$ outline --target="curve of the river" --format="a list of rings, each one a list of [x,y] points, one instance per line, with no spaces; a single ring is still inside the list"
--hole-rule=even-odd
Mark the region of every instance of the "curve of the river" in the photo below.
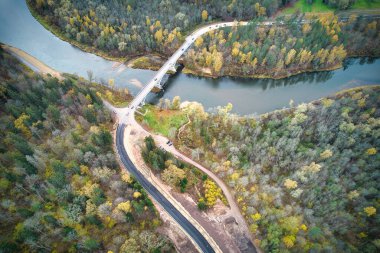
[[[366,84],[380,84],[380,59],[347,59],[344,68],[335,71],[306,73],[279,80],[265,79],[224,78],[214,79],[196,77],[179,73],[170,78],[163,93],[156,95],[151,94],[147,100],[151,102],[157,102],[159,98],[172,98],[178,95],[184,100],[197,101],[203,104],[206,108],[225,105],[230,101],[234,106],[234,111],[241,114],[263,113],[288,106],[291,99],[296,103],[307,102],[332,94],[340,90]],[[127,87],[134,95],[141,89],[134,80],[139,80],[143,85],[152,78],[155,72],[147,70],[131,69],[112,61],[106,60],[93,54],[84,52],[61,40],[45,29],[30,13],[24,0],[1,0],[0,5],[0,41],[21,49],[35,57],[58,71],[77,74],[86,78],[88,70],[92,70],[97,81],[114,79],[117,87]]]

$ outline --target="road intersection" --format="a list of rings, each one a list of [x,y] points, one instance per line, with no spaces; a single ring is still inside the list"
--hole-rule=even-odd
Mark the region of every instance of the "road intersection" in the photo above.
[[[221,23],[211,24],[198,29],[188,36],[185,41],[177,51],[173,54],[134,98],[127,108],[115,108],[105,101],[106,106],[114,111],[117,116],[119,123],[116,133],[116,147],[121,161],[127,170],[134,175],[136,179],[144,188],[168,213],[181,227],[183,231],[191,237],[191,240],[197,244],[197,248],[204,252],[222,252],[216,244],[203,228],[202,233],[178,210],[174,206],[165,196],[160,193],[157,189],[136,167],[131,160],[130,156],[124,146],[124,140],[125,128],[128,126],[139,126],[135,119],[135,112],[145,100],[146,97],[154,87],[160,87],[161,80],[167,72],[173,68],[178,60],[195,41],[197,38],[210,31],[225,27],[244,26],[249,22],[225,22]],[[229,196],[228,200],[234,212],[237,212],[241,215],[236,215],[238,224],[244,226],[244,230],[249,233],[244,220],[232,196],[228,191],[227,187],[223,187],[223,192]],[[179,157],[186,160],[173,146],[166,145],[170,152]],[[262,22],[262,25],[273,25],[272,21]],[[225,186],[223,182],[217,178],[219,184]],[[202,167],[202,170],[206,171],[208,170]],[[161,141],[168,142],[165,139]],[[206,174],[213,174],[209,172]]]

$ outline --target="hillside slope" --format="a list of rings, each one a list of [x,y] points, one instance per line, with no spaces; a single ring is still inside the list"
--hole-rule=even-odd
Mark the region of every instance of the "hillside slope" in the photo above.
[[[229,113],[231,105],[218,109],[206,114],[198,110],[190,115],[191,123],[182,130],[181,137],[177,144],[187,153],[192,150],[191,155],[218,174],[233,190],[242,212],[250,226],[251,231],[255,236],[265,252],[303,252],[312,250],[318,252],[324,251],[339,252],[377,252],[380,246],[379,186],[380,146],[380,86],[370,86],[340,92],[334,96],[288,109],[265,114],[255,118],[237,116]]]
[[[94,90],[70,78],[60,81],[54,78],[40,76],[34,73],[0,48],[0,203],[0,252],[137,252],[141,251],[148,252],[156,251],[169,252],[175,251],[168,238],[156,232],[161,222],[152,203],[139,184],[120,170],[112,148],[112,136],[109,131],[112,127],[111,117]]]

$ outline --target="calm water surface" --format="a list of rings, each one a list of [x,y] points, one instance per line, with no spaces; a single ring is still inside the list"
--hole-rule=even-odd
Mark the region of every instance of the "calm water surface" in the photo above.
[[[296,103],[307,102],[332,94],[340,90],[366,84],[380,84],[380,60],[362,59],[351,59],[345,62],[345,68],[334,71],[302,74],[281,80],[261,79],[226,78],[213,79],[194,77],[179,73],[169,79],[164,92],[157,95],[151,94],[147,101],[154,103],[160,98],[172,98],[177,95],[181,97],[183,101],[187,100],[200,102],[207,108],[226,104],[230,101],[234,106],[234,111],[240,114],[262,113],[286,107],[292,98]],[[87,71],[92,70],[97,81],[106,81],[113,78],[117,87],[126,87],[135,95],[140,88],[136,80],[144,84],[154,75],[155,71],[130,69],[124,65],[120,65],[115,62],[106,60],[93,54],[86,53],[61,40],[49,32],[33,18],[23,0],[0,0],[0,41],[21,49],[47,64],[58,71],[77,74],[87,78]]]

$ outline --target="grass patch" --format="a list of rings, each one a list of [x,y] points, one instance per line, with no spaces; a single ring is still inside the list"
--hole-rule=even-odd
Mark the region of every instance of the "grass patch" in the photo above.
[[[300,0],[296,2],[295,1],[294,5],[283,10],[282,14],[292,14],[296,12],[298,9],[301,13],[312,12],[316,13],[323,12],[333,12],[335,9],[331,7],[328,6],[321,1],[323,0],[318,0],[314,1],[311,5],[306,2],[308,1],[304,0]]]
[[[174,136],[169,136],[174,134],[172,129],[179,130],[177,129],[187,122],[187,118],[185,113],[180,110],[160,110],[156,107],[152,105],[145,105],[144,108],[146,112],[144,116],[136,114],[138,121],[143,123],[147,127],[155,133],[171,138]]]
[[[139,57],[131,61],[131,66],[132,68],[141,69],[159,70],[160,68],[163,64],[162,58],[158,57],[159,56],[147,55],[149,56],[145,56]]]
[[[353,5],[351,9],[369,9],[380,8],[380,0],[368,1],[370,0],[357,0],[355,4]]]
[[[282,11],[282,14],[292,14],[296,12],[298,10],[302,13],[306,13],[311,12],[315,13],[332,12],[336,11],[336,9],[332,7],[330,7],[326,4],[323,3],[323,0],[315,0],[312,4],[308,4],[306,0],[297,0],[299,1],[295,2],[293,6],[286,8]],[[355,4],[348,9],[349,10],[354,10],[375,9],[380,8],[380,0],[372,0],[374,1],[366,0],[357,0]]]
[[[138,58],[133,61],[133,67],[136,68],[147,68],[151,67],[151,63],[149,58],[145,56],[143,56]]]

